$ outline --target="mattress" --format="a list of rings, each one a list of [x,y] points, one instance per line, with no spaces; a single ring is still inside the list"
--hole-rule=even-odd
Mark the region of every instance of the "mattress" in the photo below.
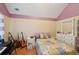
[[[63,42],[56,40],[52,38],[50,39],[37,39],[36,45],[37,53],[41,55],[75,55],[76,53],[75,49],[72,47]]]

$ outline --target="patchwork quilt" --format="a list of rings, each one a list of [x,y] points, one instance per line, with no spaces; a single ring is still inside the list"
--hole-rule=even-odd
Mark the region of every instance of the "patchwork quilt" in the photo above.
[[[39,52],[37,53],[41,52],[42,55],[75,55],[76,53],[75,49],[72,47],[68,45],[67,44],[57,40],[53,39],[38,39],[37,42],[39,49],[38,47]]]

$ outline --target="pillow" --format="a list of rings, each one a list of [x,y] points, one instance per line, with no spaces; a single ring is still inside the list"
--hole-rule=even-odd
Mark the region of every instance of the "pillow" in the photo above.
[[[41,33],[40,35],[40,39],[46,39],[51,38],[49,37],[51,36],[46,33]]]
[[[51,39],[51,35],[49,34],[47,34],[49,39],[50,37]]]
[[[47,39],[48,37],[46,33],[44,33],[43,36],[44,39]]]
[[[44,34],[42,33],[40,33],[40,39],[44,39]]]
[[[46,39],[48,39],[48,36],[46,32],[44,35],[45,40]]]
[[[40,33],[40,39],[46,39],[51,38],[51,35],[48,33]]]

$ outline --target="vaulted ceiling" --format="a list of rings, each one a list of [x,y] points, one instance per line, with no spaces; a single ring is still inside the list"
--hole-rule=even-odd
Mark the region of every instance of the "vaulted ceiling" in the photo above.
[[[66,3],[7,3],[5,4],[10,14],[24,15],[27,16],[42,17],[53,18],[57,18],[61,13],[63,10],[68,4]]]

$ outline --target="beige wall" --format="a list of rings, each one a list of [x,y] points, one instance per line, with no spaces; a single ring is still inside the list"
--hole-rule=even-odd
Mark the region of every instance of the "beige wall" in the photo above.
[[[4,29],[5,29],[5,35],[4,35],[6,39],[8,38],[8,33],[10,31],[13,34],[16,35],[18,32],[24,32],[25,36],[28,36],[28,35],[36,32],[52,32],[53,33],[53,36],[56,36],[56,32],[58,32],[58,31],[60,32],[63,31],[63,32],[68,32],[72,30],[72,27],[71,26],[72,24],[70,23],[63,24],[63,23],[65,20],[60,20],[60,21],[47,21],[47,20],[41,20],[41,19],[18,19],[18,18],[9,18],[9,17],[5,16],[4,22],[5,22],[5,28]],[[68,19],[66,19],[66,22],[67,20],[72,20],[73,18],[68,18]],[[62,26],[61,26],[62,25]],[[63,27],[63,28],[62,27]],[[62,28],[62,29],[61,28]]]
[[[4,16],[4,38],[6,42],[8,40],[8,36],[9,28],[9,24],[10,18],[6,16]]]
[[[24,32],[25,36],[26,36],[33,33],[38,32],[52,32],[54,37],[55,35],[56,37],[56,32],[58,32],[59,30],[59,32],[63,31],[64,32],[68,32],[72,31],[72,28],[74,32],[76,34],[77,31],[76,30],[78,29],[74,28],[76,29],[73,28],[72,27],[72,23],[71,22],[69,23],[64,23],[63,25],[63,22],[69,21],[75,19],[75,20],[79,20],[79,16],[77,16],[70,18],[58,21],[50,21],[39,19],[34,20],[36,19],[22,19],[14,18],[10,18],[6,16],[4,16],[4,26],[5,24],[4,31],[4,35],[5,41],[7,41],[8,35],[9,30],[11,33],[12,31],[12,34],[16,35],[17,32],[22,32],[20,31]],[[73,26],[75,27],[78,25]]]
[[[10,18],[10,32],[15,35],[16,35],[17,32],[25,32],[23,33],[27,36],[30,34],[37,32],[49,32],[53,33],[53,36],[55,36],[56,28],[56,21],[51,21],[38,19],[22,19]]]
[[[56,21],[56,32],[61,32],[61,22],[60,21]]]

